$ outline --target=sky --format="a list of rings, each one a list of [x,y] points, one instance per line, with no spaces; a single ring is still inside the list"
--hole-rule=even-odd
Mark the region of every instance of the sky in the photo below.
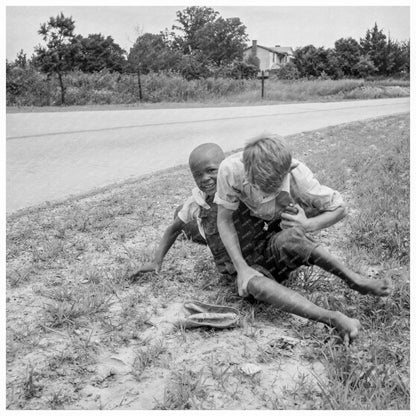
[[[244,6],[234,2],[185,2],[166,2],[162,3],[155,1],[147,3],[137,2],[141,6],[100,6],[109,2],[101,1],[96,5],[86,2],[87,6],[80,6],[75,2],[65,1],[63,6],[18,6],[19,2],[6,1],[6,58],[13,61],[21,48],[30,58],[36,45],[43,43],[41,37],[37,32],[41,24],[62,12],[67,16],[71,16],[75,22],[75,33],[84,36],[93,33],[100,33],[105,36],[111,36],[124,50],[129,51],[138,35],[146,32],[158,33],[166,28],[170,29],[175,24],[176,12],[190,5],[206,5],[219,12],[223,18],[238,17],[246,27],[250,42],[255,39],[261,46],[290,46],[294,48],[311,44],[317,47],[323,46],[327,48],[334,47],[334,42],[343,37],[351,37],[359,41],[375,24],[394,40],[408,40],[410,36],[410,7],[404,2],[396,2],[392,4],[405,4],[401,6],[385,5],[358,6],[356,2],[347,2],[353,6],[270,6],[270,2],[263,2],[261,6]],[[130,4],[119,1],[118,4]],[[281,4],[279,1],[272,4]],[[340,4],[333,2],[329,4]]]

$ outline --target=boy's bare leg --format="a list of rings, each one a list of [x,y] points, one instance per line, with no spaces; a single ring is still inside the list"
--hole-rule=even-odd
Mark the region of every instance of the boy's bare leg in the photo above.
[[[329,253],[326,249],[321,246],[317,246],[312,252],[310,257],[309,262],[320,267],[326,271],[331,273],[339,277],[347,283],[349,287],[357,291],[362,294],[371,294],[377,296],[387,296],[391,293],[392,287],[390,280],[385,278],[378,280],[365,278],[362,276],[350,270],[335,257]]]
[[[280,284],[275,281],[265,277],[255,276],[249,280],[247,287],[248,292],[258,300],[274,305],[283,311],[288,312],[307,318],[327,324],[334,327],[339,331],[342,338],[348,343],[357,337],[361,324],[357,319],[350,318],[338,311],[332,311],[324,309],[314,304],[295,291]]]

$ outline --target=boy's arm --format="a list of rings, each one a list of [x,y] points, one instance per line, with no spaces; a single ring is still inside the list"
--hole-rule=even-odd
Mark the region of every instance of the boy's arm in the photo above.
[[[320,183],[316,178],[312,171],[305,165],[298,161],[296,166],[291,172],[291,178],[296,184],[297,190],[305,204],[311,207],[318,211],[317,215],[306,217],[304,210],[299,205],[295,205],[298,211],[296,215],[288,211],[281,214],[282,221],[281,228],[288,228],[298,226],[302,227],[307,232],[314,232],[328,227],[336,223],[342,219],[347,215],[347,207],[341,195],[333,189]]]
[[[295,205],[298,211],[298,213],[294,215],[284,211],[281,215],[282,220],[280,225],[282,229],[298,226],[302,227],[306,232],[312,232],[320,230],[328,227],[336,223],[342,219],[347,215],[347,209],[344,203],[332,211],[325,211],[318,215],[314,217],[307,218],[303,209],[299,205]]]
[[[242,255],[238,237],[232,218],[233,211],[226,208],[218,204],[218,210],[217,225],[221,239],[230,257],[237,272],[237,278],[238,292],[240,296],[247,296],[247,283],[255,275],[262,275],[259,272],[249,266],[248,265]]]
[[[171,225],[168,226],[164,233],[156,251],[153,260],[149,262],[142,264],[139,268],[130,278],[135,278],[141,273],[154,271],[159,272],[162,265],[163,260],[166,254],[177,238],[182,230],[185,224],[179,217],[176,217]]]
[[[328,227],[338,222],[342,219],[347,215],[347,210],[344,204],[332,211],[327,211],[323,212],[316,217],[312,217],[308,219],[307,227],[306,231],[311,232],[320,230]]]

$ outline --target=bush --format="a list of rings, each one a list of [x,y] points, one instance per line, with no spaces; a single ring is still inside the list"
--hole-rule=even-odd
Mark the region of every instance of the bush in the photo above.
[[[352,72],[360,77],[364,78],[373,75],[377,72],[377,69],[372,60],[367,57],[361,57],[359,62],[352,68]]]
[[[212,101],[255,102],[261,99],[261,84],[258,79],[238,79],[234,72],[242,69],[236,64],[227,67],[225,73],[216,72],[214,76],[190,80],[176,73],[170,72],[151,73],[141,76],[143,102],[208,102]],[[354,79],[333,80],[329,79],[306,80],[278,79],[271,77],[265,82],[265,100],[281,102],[313,100],[322,98],[353,99],[404,96],[409,96],[409,81],[388,79],[371,82]],[[112,73],[107,70],[89,74],[78,71],[64,75],[64,83],[66,90],[66,105],[132,104],[140,102],[137,74],[126,74]],[[60,87],[56,76],[48,77],[32,68],[24,68],[7,66],[6,97],[8,106],[33,106],[60,105]],[[287,71],[285,77],[296,76],[294,65],[288,64],[281,68],[281,74]],[[245,65],[244,70],[255,72]],[[235,78],[229,78],[234,73]]]
[[[288,62],[288,63],[279,68],[272,71],[271,70],[271,74],[274,74],[278,79],[287,80],[295,80],[300,78],[300,74],[296,66],[293,62]]]
[[[40,106],[47,105],[52,103],[51,99],[48,93],[48,78],[31,67],[27,68],[15,67],[8,67],[6,73],[6,101],[7,105],[18,106],[26,105],[35,106]]]

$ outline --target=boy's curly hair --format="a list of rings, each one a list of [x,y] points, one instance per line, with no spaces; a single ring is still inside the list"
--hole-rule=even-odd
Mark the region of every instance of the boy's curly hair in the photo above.
[[[291,153],[283,139],[279,135],[263,134],[253,138],[247,142],[243,152],[243,160],[245,172],[248,181],[253,184],[258,186],[264,193],[270,194],[276,191],[281,184],[285,175],[289,172],[292,160]]]

